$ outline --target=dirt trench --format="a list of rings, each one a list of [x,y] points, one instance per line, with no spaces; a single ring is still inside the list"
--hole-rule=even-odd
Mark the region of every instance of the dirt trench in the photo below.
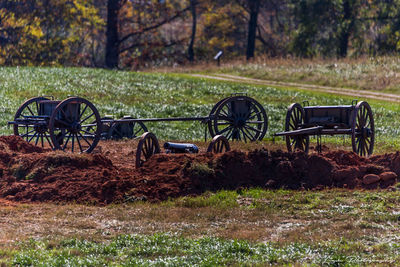
[[[1,136],[0,141],[0,199],[21,202],[37,202],[82,203],[99,205],[140,200],[159,201],[177,197],[198,195],[208,191],[216,191],[224,189],[234,190],[255,187],[274,189],[283,188],[297,190],[319,190],[327,188],[370,189],[396,189],[397,178],[400,174],[400,152],[364,158],[360,157],[352,152],[344,151],[328,151],[321,154],[288,153],[281,151],[269,151],[264,148],[247,152],[237,150],[218,155],[208,153],[194,154],[159,154],[154,156],[139,169],[134,168],[134,148],[125,155],[119,155],[116,151],[112,153],[76,154],[51,151],[34,146],[15,136]],[[119,164],[116,159],[123,158],[125,164]],[[111,142],[103,145],[113,145]]]

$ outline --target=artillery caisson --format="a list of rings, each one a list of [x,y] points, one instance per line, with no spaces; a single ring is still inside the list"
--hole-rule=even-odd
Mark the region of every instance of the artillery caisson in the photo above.
[[[14,130],[14,134],[22,137],[27,141],[43,147],[47,143],[52,149],[76,152],[91,152],[96,146],[100,139],[101,129],[102,123],[98,112],[95,106],[86,99],[78,97],[71,97],[62,101],[53,99],[52,97],[36,97],[26,101],[20,106],[15,115],[14,120],[8,123],[13,125]]]
[[[285,131],[274,134],[276,136],[285,136],[288,151],[300,150],[308,152],[309,148],[309,138],[311,134],[317,136],[319,150],[321,148],[320,139],[321,135],[351,135],[352,147],[354,152],[362,156],[367,156],[373,153],[375,133],[374,120],[372,111],[368,103],[364,101],[357,102],[353,101],[351,105],[331,106],[307,106],[303,107],[297,103],[290,105],[287,112],[285,124]]]
[[[24,102],[17,111],[13,121],[9,122],[14,128],[14,134],[22,137],[27,141],[43,147],[46,143],[53,149],[75,152],[91,152],[96,146],[100,139],[111,139],[134,138],[140,137],[143,133],[148,132],[145,122],[188,121],[199,121],[207,125],[211,137],[219,135],[225,136],[229,140],[238,140],[246,142],[262,140],[267,131],[268,123],[267,115],[262,105],[252,98],[242,94],[236,94],[219,101],[212,109],[209,116],[201,117],[146,118],[140,118],[124,117],[120,119],[114,119],[108,116],[101,118],[95,106],[87,100],[79,97],[71,97],[62,101],[55,100],[51,97],[35,97]]]

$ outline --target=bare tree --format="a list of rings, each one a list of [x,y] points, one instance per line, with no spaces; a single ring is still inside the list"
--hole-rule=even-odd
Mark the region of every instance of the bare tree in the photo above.
[[[256,37],[257,23],[258,15],[260,8],[260,0],[248,0],[247,3],[250,15],[249,21],[248,24],[248,38],[247,44],[246,59],[249,60],[249,59],[254,57],[255,45]]]
[[[194,48],[193,50],[195,38],[196,33],[197,17],[196,10],[197,0],[190,0],[190,6],[192,17],[192,29],[190,42],[188,48],[188,55],[189,61],[193,62],[194,60]]]

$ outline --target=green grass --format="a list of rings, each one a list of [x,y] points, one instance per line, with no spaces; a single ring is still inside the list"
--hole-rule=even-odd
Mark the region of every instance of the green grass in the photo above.
[[[167,217],[179,209],[180,217],[178,221],[172,222],[168,232],[151,232],[146,234],[128,233],[107,237],[100,233],[92,238],[45,236],[16,243],[12,249],[2,249],[2,259],[4,263],[20,266],[145,266],[207,266],[226,265],[263,266],[272,264],[279,265],[352,266],[365,265],[383,265],[394,264],[400,260],[400,250],[398,229],[400,216],[399,208],[400,192],[375,191],[367,192],[339,190],[317,191],[264,190],[255,188],[204,194],[197,197],[187,197],[156,204],[143,203],[139,202],[123,207],[128,212],[146,210],[146,215],[155,220],[146,222],[152,229],[157,223],[164,224],[170,221]],[[195,228],[184,228],[178,231],[179,225],[189,225],[200,221],[207,221],[212,225],[221,225],[218,233],[231,230],[231,224],[236,222],[240,225],[233,228],[237,233],[254,227],[259,223],[267,221],[270,229],[258,228],[260,237],[255,242],[240,238],[225,238],[199,230],[192,232]],[[264,237],[266,231],[271,230],[282,237],[277,240]],[[101,216],[101,221],[105,223],[107,217]],[[107,210],[122,208],[109,206]],[[140,218],[130,218],[134,221]],[[99,208],[96,212],[102,212]]]
[[[325,265],[329,266],[382,265],[394,264],[400,260],[399,232],[400,212],[400,192],[332,190],[315,191],[267,190],[255,188],[232,191],[209,192],[197,197],[186,197],[159,203],[136,202],[124,205],[113,205],[101,207],[78,205],[36,204],[26,204],[13,207],[0,207],[3,220],[8,222],[4,230],[11,229],[9,242],[0,243],[0,263],[19,266],[151,266],[205,266],[228,265],[263,266],[271,264],[282,265]]]
[[[219,100],[236,92],[245,92],[263,105],[267,112],[269,119],[269,127],[266,138],[268,140],[272,139],[272,134],[283,130],[284,122],[287,106],[292,103],[306,100],[313,105],[330,105],[351,104],[352,97],[342,97],[325,94],[285,88],[277,88],[228,82],[213,81],[205,79],[191,78],[184,74],[154,74],[79,68],[62,68],[2,67],[0,71],[0,96],[2,100],[0,107],[0,134],[11,134],[11,128],[7,126],[7,121],[12,120],[15,112],[21,103],[28,98],[40,95],[52,95],[57,99],[63,99],[71,95],[85,97],[94,103],[102,116],[110,114],[117,118],[127,114],[139,118],[162,117],[187,117],[208,116],[211,109]],[[400,120],[397,119],[400,112],[400,106],[396,104],[377,101],[370,101],[375,115],[377,142],[385,140],[379,147],[398,148],[397,138],[400,133]],[[154,132],[160,139],[185,140],[201,140],[204,136],[204,126],[197,122],[171,122],[167,123],[147,123],[149,130]]]
[[[156,234],[151,236],[131,235],[120,235],[108,243],[98,243],[80,239],[63,240],[56,242],[31,240],[21,244],[21,249],[14,254],[11,261],[13,265],[22,266],[146,266],[206,266],[229,265],[261,266],[268,264],[304,264],[335,266],[353,266],[363,264],[389,263],[393,264],[399,259],[400,247],[397,243],[389,243],[381,247],[379,253],[369,253],[368,247],[357,242],[353,242],[343,239],[336,242],[326,242],[313,244],[301,243],[295,243],[287,245],[282,245],[271,242],[263,243],[252,243],[242,240],[226,240],[219,238],[207,237],[196,239],[186,238],[169,234]]]

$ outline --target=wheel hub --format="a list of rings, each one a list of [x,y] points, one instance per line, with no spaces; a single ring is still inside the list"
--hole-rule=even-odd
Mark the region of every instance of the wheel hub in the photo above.
[[[79,132],[80,132],[81,128],[82,128],[80,124],[81,123],[75,122],[73,122],[70,127],[70,132],[75,134]]]
[[[364,138],[368,138],[372,136],[372,132],[370,128],[364,127],[363,127],[360,129],[358,134],[360,135]]]
[[[241,128],[246,124],[246,120],[243,117],[239,116],[235,116],[234,121],[234,127],[237,128]]]

